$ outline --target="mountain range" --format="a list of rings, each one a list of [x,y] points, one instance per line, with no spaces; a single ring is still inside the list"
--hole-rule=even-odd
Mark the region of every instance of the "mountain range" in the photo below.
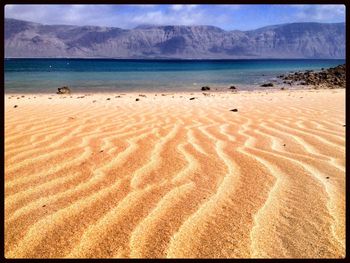
[[[311,22],[274,25],[248,31],[241,31],[237,30],[229,31],[213,26],[181,26],[175,25],[165,26],[145,25],[130,29],[124,29],[115,27],[57,25],[47,25],[8,18],[5,18],[5,58],[111,58],[134,59],[246,59],[273,58],[305,58],[309,59],[324,58],[345,58],[345,23],[315,23]]]

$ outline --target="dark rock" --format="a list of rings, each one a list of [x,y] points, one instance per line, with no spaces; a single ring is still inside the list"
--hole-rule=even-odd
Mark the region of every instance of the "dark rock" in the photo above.
[[[231,109],[230,111],[234,112],[238,112],[238,109]]]
[[[188,100],[194,100],[196,98],[193,97]]]
[[[230,89],[231,89],[235,90],[236,88],[234,85],[230,86],[229,90]]]
[[[17,108],[18,106],[19,105],[14,105],[14,108]]]
[[[66,86],[62,87],[57,89],[59,90],[55,93],[60,94],[70,94],[71,92],[70,88]]]
[[[283,144],[284,148],[286,145],[287,144]]]
[[[203,91],[211,90],[210,89],[210,87],[208,86],[204,86],[200,89]]]
[[[273,87],[274,85],[274,84],[270,82],[271,83],[266,83],[259,86],[263,87]]]
[[[285,88],[283,87],[281,87],[281,90],[285,90]]]
[[[313,72],[313,70],[307,70],[304,72],[299,72],[301,73],[296,72],[283,77],[284,83],[288,80],[291,81],[295,81],[299,82],[299,85],[312,85],[316,88],[321,85],[324,87],[334,88],[338,87],[345,88],[346,84],[346,65],[345,64],[332,68],[326,69],[322,68],[322,71],[318,72]]]
[[[329,177],[326,177],[326,179],[329,179]]]
[[[137,98],[136,97],[135,101],[139,101],[141,99]]]
[[[111,98],[107,98],[106,100],[111,100]]]

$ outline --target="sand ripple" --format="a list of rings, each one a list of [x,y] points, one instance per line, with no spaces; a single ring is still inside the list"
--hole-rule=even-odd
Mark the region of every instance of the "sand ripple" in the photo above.
[[[29,101],[15,101],[20,106],[16,109],[5,99],[5,257],[10,258],[115,258],[125,257],[140,258],[275,258],[337,258],[345,256],[345,126],[345,91],[294,92],[223,94],[212,96],[198,95],[196,100],[188,101],[189,95],[175,94],[160,97],[150,94],[135,103],[135,93],[116,99],[109,95],[91,95],[83,99],[54,97],[50,101],[45,94]],[[239,112],[230,112],[231,108],[238,108]]]

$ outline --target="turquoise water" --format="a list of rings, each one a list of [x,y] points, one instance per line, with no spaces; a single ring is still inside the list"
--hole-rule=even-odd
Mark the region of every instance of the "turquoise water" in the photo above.
[[[259,88],[259,85],[267,81],[275,80],[278,75],[300,70],[318,70],[344,64],[346,60],[289,60],[169,60],[124,60],[102,59],[5,59],[4,63],[5,83],[5,93],[19,93],[34,92],[51,93],[57,91],[58,87],[67,85],[75,91],[88,92],[95,92],[114,91],[118,92],[133,91],[198,91],[204,85],[223,87],[223,86],[236,85],[243,89]]]

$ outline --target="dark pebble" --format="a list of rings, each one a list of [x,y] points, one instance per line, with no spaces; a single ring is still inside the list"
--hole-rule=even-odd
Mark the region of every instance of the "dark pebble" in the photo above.
[[[196,98],[192,97],[194,98],[190,98],[189,100],[194,100]]]
[[[326,177],[326,179],[329,179],[329,177]]]
[[[14,105],[14,108],[17,108],[18,106],[19,105]]]
[[[135,101],[139,101],[141,99],[137,98],[136,97]]]
[[[238,112],[238,109],[231,109],[230,111],[234,112]]]
[[[109,98],[105,99],[108,100],[112,100]]]

